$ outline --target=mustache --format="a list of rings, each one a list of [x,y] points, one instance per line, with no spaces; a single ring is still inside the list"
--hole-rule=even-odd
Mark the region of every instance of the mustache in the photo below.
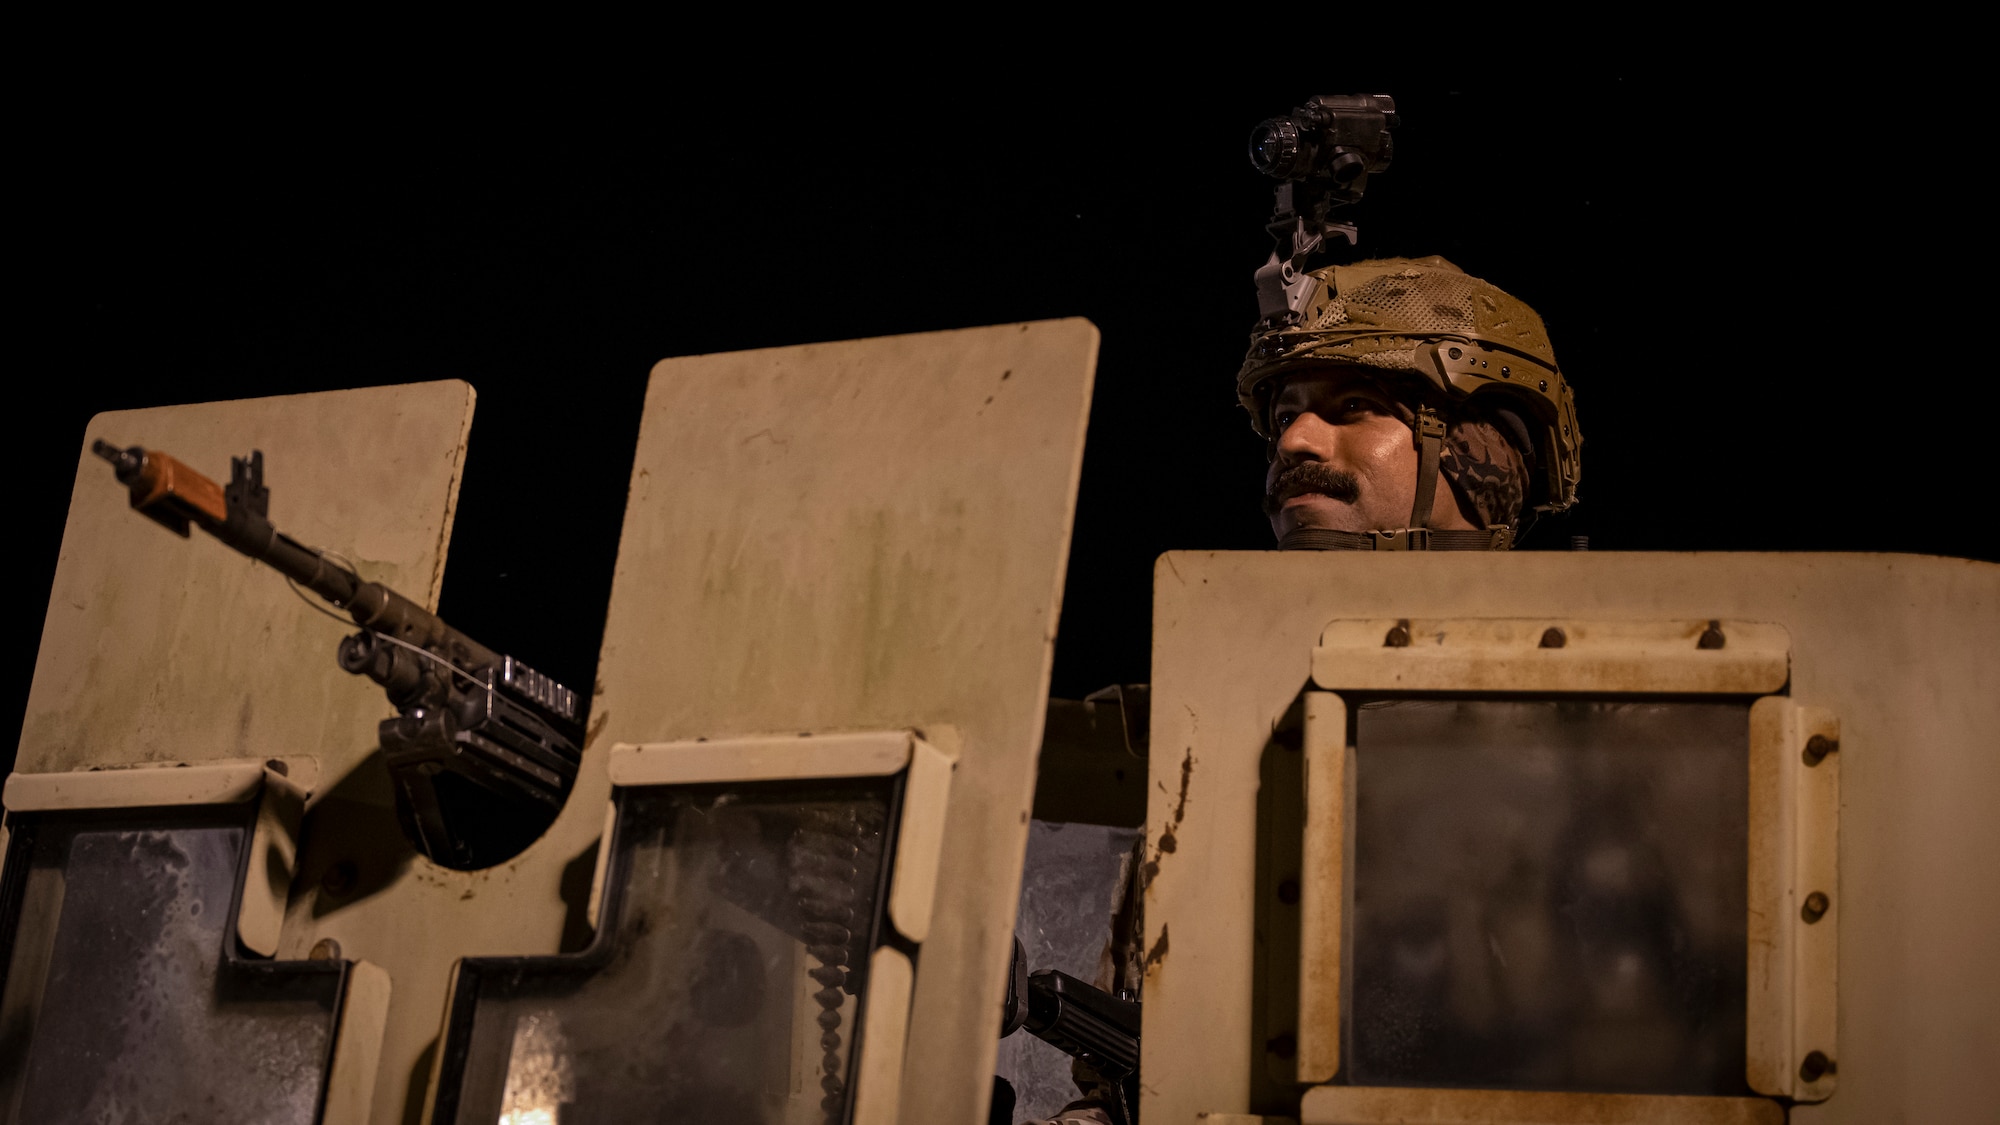
[[[1275,516],[1284,502],[1295,496],[1312,493],[1322,494],[1343,502],[1352,503],[1360,498],[1357,476],[1316,461],[1304,461],[1281,472],[1272,482],[1262,503],[1266,516]]]

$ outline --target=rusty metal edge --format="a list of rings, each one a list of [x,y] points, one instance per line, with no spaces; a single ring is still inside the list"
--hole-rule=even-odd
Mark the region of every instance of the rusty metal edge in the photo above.
[[[912,742],[899,823],[888,900],[888,915],[895,928],[913,942],[922,943],[929,935],[942,856],[951,783],[957,757],[948,739],[944,749],[925,739],[916,737]]]
[[[106,808],[230,804],[248,800],[257,794],[266,772],[263,760],[239,760],[218,763],[166,764],[126,769],[46,773],[14,773],[8,777],[4,793],[5,808],[13,812]]]
[[[914,736],[907,730],[735,738],[639,744],[619,743],[613,745],[607,767],[612,785],[624,787],[670,784],[698,784],[823,777],[881,776],[895,773],[909,764]]]
[[[1784,653],[1750,651],[1737,653],[1657,648],[1614,651],[1582,649],[1376,648],[1323,647],[1315,648],[1311,664],[1314,684],[1329,690],[1526,693],[1531,692],[1764,694],[1782,689],[1789,678],[1788,661]]]
[[[1786,1112],[1777,1102],[1762,1098],[1743,1098],[1524,1091],[1456,1090],[1406,1088],[1318,1086],[1305,1093],[1300,1110],[1301,1125],[1610,1125],[1783,1125]]]
[[[862,1056],[856,1067],[856,1091],[852,1120],[855,1125],[893,1125],[898,1115],[915,972],[908,956],[892,946],[880,946],[872,955],[868,986],[868,1006],[861,1045]]]
[[[326,1100],[320,1125],[365,1125],[369,1117],[391,1001],[392,985],[388,972],[364,959],[351,963],[343,996],[336,1042],[328,1075]]]
[[[1351,781],[1348,760],[1346,702],[1333,692],[1307,691],[1304,698],[1305,819],[1300,890],[1299,1014],[1297,1036],[1297,1079],[1303,1083],[1327,1082],[1339,1072],[1347,822],[1347,794]]]
[[[1748,818],[1746,1012],[1746,1080],[1752,1091],[1775,1096],[1792,1095],[1793,982],[1791,918],[1796,909],[1792,848],[1795,818],[1791,749],[1797,741],[1797,709],[1789,698],[1772,696],[1753,702],[1750,715]]]
[[[1792,1041],[1795,1058],[1787,1059],[1792,1079],[1791,1097],[1802,1102],[1821,1102],[1834,1094],[1839,1056],[1837,1049],[1838,934],[1841,897],[1838,884],[1839,785],[1842,751],[1829,752],[1817,765],[1806,765],[1803,748],[1815,734],[1839,744],[1841,731],[1839,719],[1828,709],[1799,708],[1793,746],[1787,748],[1790,772],[1796,786],[1795,887],[1800,900],[1816,891],[1828,896],[1827,910],[1812,924],[1796,911],[1785,919],[1792,933],[1793,981]],[[1808,1081],[1802,1068],[1805,1056],[1817,1050],[1830,1061],[1815,1079]]]

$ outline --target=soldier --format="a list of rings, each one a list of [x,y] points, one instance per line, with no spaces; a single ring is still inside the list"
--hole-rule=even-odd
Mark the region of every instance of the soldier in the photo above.
[[[1239,401],[1270,446],[1264,505],[1280,549],[1509,549],[1520,535],[1523,517],[1536,510],[1562,510],[1575,502],[1579,437],[1568,387],[1560,374],[1541,319],[1521,301],[1436,256],[1368,261],[1316,270],[1314,295],[1296,325],[1258,324],[1237,380]],[[1113,1125],[1117,1093],[1085,1063],[1075,1073],[1085,1096],[1042,1125]]]
[[[1520,537],[1523,517],[1534,511],[1561,511],[1575,502],[1579,438],[1570,391],[1557,366],[1541,319],[1522,302],[1438,257],[1367,261],[1315,271],[1316,291],[1295,325],[1259,324],[1237,381],[1239,400],[1269,444],[1265,508],[1281,549],[1508,549]]]

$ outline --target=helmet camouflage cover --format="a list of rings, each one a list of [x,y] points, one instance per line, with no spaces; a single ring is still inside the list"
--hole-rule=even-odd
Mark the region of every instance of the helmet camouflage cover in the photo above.
[[[1571,392],[1558,367],[1542,320],[1529,306],[1486,281],[1468,275],[1440,256],[1415,259],[1378,259],[1320,269],[1309,274],[1316,282],[1296,324],[1257,327],[1237,381],[1238,396],[1259,434],[1272,439],[1269,405],[1279,378],[1298,371],[1331,365],[1359,366],[1411,381],[1420,395],[1457,404],[1470,400],[1517,415],[1533,448],[1521,451],[1535,462],[1529,504],[1538,510],[1561,511],[1575,503],[1581,441]]]

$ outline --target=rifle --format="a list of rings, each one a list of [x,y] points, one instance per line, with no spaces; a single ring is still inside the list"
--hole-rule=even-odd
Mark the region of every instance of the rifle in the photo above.
[[[1117,1125],[1132,1125],[1140,1056],[1141,1006],[1137,1001],[1115,996],[1058,969],[1028,972],[1022,942],[1015,938],[1007,994],[1003,1003],[1002,1038],[1022,1029],[1091,1066],[1110,1089],[1111,1103],[1105,1107]]]
[[[433,861],[462,870],[491,865],[510,857],[538,837],[560,810],[577,773],[582,733],[579,698],[573,691],[509,656],[486,647],[389,587],[362,579],[350,565],[281,533],[270,523],[261,450],[232,461],[231,481],[225,489],[170,456],[135,446],[124,450],[98,439],[91,450],[113,464],[117,479],[128,487],[131,507],[185,538],[194,524],[249,558],[263,562],[351,617],[360,630],[339,642],[336,659],[344,671],[367,676],[383,687],[399,714],[378,726],[381,750],[395,788],[398,815],[409,838]]]

